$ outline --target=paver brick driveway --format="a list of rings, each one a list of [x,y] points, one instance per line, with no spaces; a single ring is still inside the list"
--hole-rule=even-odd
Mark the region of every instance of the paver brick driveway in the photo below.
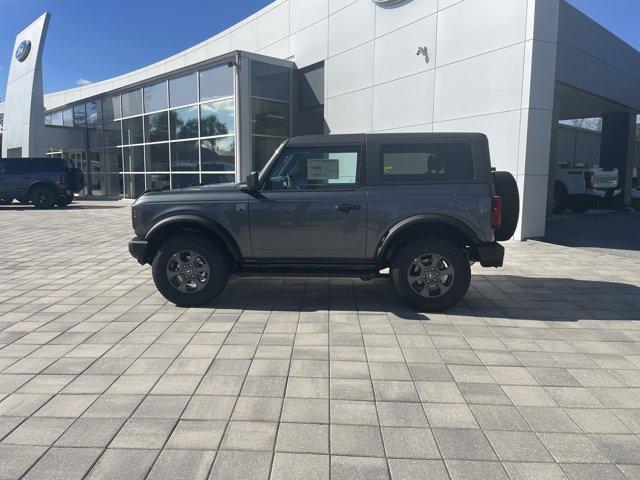
[[[37,211],[28,207],[1,208],[2,258],[0,265],[0,478],[179,479],[449,479],[639,479],[640,473],[640,270],[637,260],[536,242],[507,244],[507,267],[497,270],[477,269],[464,303],[445,314],[423,315],[405,310],[384,280],[373,283],[341,279],[244,279],[232,282],[222,298],[208,308],[183,309],[167,303],[155,290],[148,267],[139,266],[128,254],[126,243],[131,236],[129,208],[121,203],[83,202],[65,210]]]

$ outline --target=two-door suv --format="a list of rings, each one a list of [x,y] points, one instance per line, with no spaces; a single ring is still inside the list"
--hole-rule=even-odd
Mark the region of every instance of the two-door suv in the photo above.
[[[223,291],[230,274],[266,276],[343,276],[370,279],[388,274],[399,296],[410,306],[421,311],[437,311],[449,308],[461,300],[470,286],[470,264],[478,260],[485,267],[502,267],[504,250],[495,240],[507,240],[513,235],[519,216],[519,200],[516,182],[509,173],[492,171],[487,137],[479,133],[423,133],[419,134],[362,134],[295,137],[282,143],[260,173],[252,172],[245,183],[195,186],[179,190],[146,192],[132,205],[132,221],[136,236],[129,244],[130,253],[142,264],[151,263],[155,285],[167,299],[179,305],[192,306],[208,303]]]

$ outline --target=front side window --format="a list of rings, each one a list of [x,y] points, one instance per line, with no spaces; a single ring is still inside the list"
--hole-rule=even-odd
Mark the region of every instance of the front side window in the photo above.
[[[356,188],[357,180],[359,149],[350,147],[344,148],[331,147],[321,148],[285,148],[275,161],[270,169],[264,186],[264,190],[351,190]]]
[[[381,147],[380,160],[381,177],[383,181],[397,182],[411,184],[429,183],[442,181],[471,180],[475,177],[474,161],[471,144],[466,143],[435,143],[431,144],[411,145],[390,145]]]

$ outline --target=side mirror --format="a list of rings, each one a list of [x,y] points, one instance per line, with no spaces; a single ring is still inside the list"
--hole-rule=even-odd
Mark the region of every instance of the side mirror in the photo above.
[[[258,173],[259,172],[253,171],[246,177],[246,182],[247,188],[249,191],[253,191],[257,190],[259,182],[259,178]]]

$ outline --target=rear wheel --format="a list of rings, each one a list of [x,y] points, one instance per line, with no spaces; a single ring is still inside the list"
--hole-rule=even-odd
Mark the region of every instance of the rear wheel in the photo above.
[[[457,304],[464,296],[469,288],[471,275],[470,267],[468,259],[460,248],[451,242],[443,239],[430,239],[411,242],[403,246],[393,259],[391,267],[391,276],[393,284],[399,296],[406,304],[419,311],[432,312],[443,311]]]
[[[67,206],[72,203],[74,199],[74,195],[71,194],[64,197],[63,197],[56,202],[58,206],[63,208]]]
[[[48,209],[52,208],[55,204],[57,195],[52,188],[45,186],[37,186],[31,190],[30,197],[31,202],[37,209]]]
[[[568,205],[568,193],[566,187],[560,182],[556,181],[554,189],[554,196],[553,213],[558,214],[563,213],[567,209]]]
[[[159,248],[152,265],[153,278],[157,288],[166,299],[178,305],[185,306],[195,306],[204,304],[212,300],[222,292],[228,282],[229,267],[226,255],[218,248],[201,237],[191,234],[179,234],[164,242]]]

